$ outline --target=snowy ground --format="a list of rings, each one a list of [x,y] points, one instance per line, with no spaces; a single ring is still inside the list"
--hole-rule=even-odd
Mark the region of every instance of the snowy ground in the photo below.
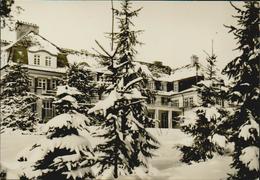
[[[118,179],[124,180],[137,179],[166,180],[185,180],[194,179],[203,180],[226,179],[227,173],[231,173],[233,172],[229,165],[231,162],[231,157],[227,156],[217,156],[212,159],[205,162],[198,163],[194,163],[191,165],[184,164],[179,161],[181,153],[174,147],[178,144],[187,144],[191,143],[192,139],[188,137],[179,130],[177,129],[150,129],[151,133],[153,133],[155,137],[157,137],[161,145],[160,149],[156,152],[157,156],[152,159],[151,163],[153,167],[151,175],[143,177],[136,177],[131,176],[127,177],[121,177]],[[17,178],[16,175],[17,170],[19,167],[16,161],[17,153],[24,149],[26,147],[34,142],[38,141],[41,137],[41,135],[23,135],[19,132],[8,132],[1,134],[1,165],[8,169],[8,179],[12,179]]]

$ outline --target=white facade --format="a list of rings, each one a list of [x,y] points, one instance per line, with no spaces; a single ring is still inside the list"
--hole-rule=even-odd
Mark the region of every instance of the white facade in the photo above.
[[[31,52],[29,50],[28,55],[28,63],[29,65],[45,67],[52,68],[57,68],[57,56],[55,55],[50,54],[49,52],[45,51],[41,50],[43,51]]]

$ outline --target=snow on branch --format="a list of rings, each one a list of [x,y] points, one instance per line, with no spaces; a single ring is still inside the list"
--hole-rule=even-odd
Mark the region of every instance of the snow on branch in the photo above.
[[[247,166],[250,171],[254,170],[258,171],[259,169],[259,148],[255,146],[251,146],[244,148],[242,151],[241,155],[239,157],[240,161],[241,161]]]

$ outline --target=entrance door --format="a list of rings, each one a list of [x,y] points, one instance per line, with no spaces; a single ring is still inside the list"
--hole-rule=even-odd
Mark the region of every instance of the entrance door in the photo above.
[[[168,112],[167,111],[163,111],[162,113],[161,111],[161,128],[168,128]]]
[[[45,122],[46,121],[52,118],[53,116],[53,107],[52,100],[48,99],[50,100],[43,100],[43,105],[42,114],[42,118]]]

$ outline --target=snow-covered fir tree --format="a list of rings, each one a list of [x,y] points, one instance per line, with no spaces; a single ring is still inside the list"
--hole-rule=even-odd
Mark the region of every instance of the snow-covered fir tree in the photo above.
[[[81,97],[82,97],[82,93],[78,91],[78,89],[74,87],[70,87],[69,85],[65,85],[61,86],[57,86],[56,99],[56,101],[54,101],[56,113],[57,115],[69,112],[70,110],[74,110],[79,111],[79,109],[80,107],[78,102]]]
[[[69,86],[77,88],[82,94],[80,98],[79,97],[80,107],[81,111],[85,111],[89,108],[87,108],[91,102],[91,98],[92,98],[97,87],[93,81],[93,77],[88,70],[84,69],[84,66],[82,66],[79,64],[73,63],[75,64],[70,65],[68,70],[67,73],[67,83]]]
[[[91,168],[94,162],[93,156],[94,157],[91,145],[86,136],[86,132],[88,132],[87,126],[91,121],[84,115],[79,113],[75,110],[78,106],[77,102],[71,95],[78,94],[78,92],[73,88],[66,86],[59,86],[57,94],[70,94],[63,97],[61,102],[66,102],[63,106],[64,109],[63,113],[49,120],[45,127],[46,137],[29,148],[25,152],[21,154],[18,160],[24,162],[23,169],[23,174],[21,174],[21,179],[40,179],[44,180],[55,179],[59,180],[68,179],[73,179],[77,180],[86,179],[92,179],[94,175]]]
[[[97,136],[104,138],[104,143],[97,145],[96,152],[100,154],[97,162],[100,168],[99,174],[112,178],[116,178],[122,175],[133,174],[136,167],[142,167],[147,173],[149,169],[149,165],[148,158],[151,158],[153,150],[157,149],[159,144],[156,139],[146,129],[146,127],[150,127],[154,125],[153,120],[147,117],[145,113],[145,103],[147,98],[144,93],[142,95],[143,79],[140,73],[134,70],[134,55],[138,52],[134,49],[134,45],[141,44],[137,41],[136,36],[140,31],[131,30],[133,24],[131,20],[133,17],[137,16],[140,9],[136,10],[131,9],[131,3],[127,0],[121,2],[122,8],[121,10],[113,10],[119,21],[119,32],[111,34],[116,45],[117,46],[113,56],[110,56],[110,66],[107,68],[113,72],[113,83],[108,89],[109,95],[103,100],[98,102],[94,107],[89,110],[89,113],[94,113],[103,116],[103,119],[100,132],[97,132]]]
[[[199,96],[201,100],[201,106],[195,108],[193,113],[191,113],[184,118],[184,122],[181,126],[182,130],[186,133],[191,135],[194,139],[191,146],[183,146],[179,148],[183,153],[182,161],[187,163],[191,163],[191,161],[199,161],[213,158],[214,153],[223,154],[225,145],[227,141],[227,133],[221,128],[226,124],[223,124],[221,120],[227,112],[222,108],[223,102],[223,95],[225,95],[223,81],[216,76],[216,56],[213,52],[212,55],[208,55],[207,60],[208,64],[205,71],[205,79],[197,83],[197,89]]]
[[[233,60],[224,68],[223,72],[228,75],[233,82],[229,92],[229,98],[236,106],[234,114],[227,118],[232,130],[232,135],[229,141],[234,142],[235,146],[233,157],[232,167],[236,169],[236,173],[231,175],[229,179],[258,179],[260,174],[259,169],[259,156],[260,138],[259,133],[260,113],[259,109],[260,105],[260,79],[259,48],[260,50],[259,41],[259,2],[255,1],[244,2],[242,9],[236,7],[231,3],[232,6],[236,9],[237,13],[235,17],[237,20],[237,26],[228,26],[228,27],[238,41],[238,45],[237,49],[241,54]]]
[[[29,84],[28,70],[20,63],[15,63],[17,64],[12,64],[7,67],[7,71],[2,80],[1,85],[1,94],[0,98],[1,102],[1,124],[2,128],[9,127],[15,129],[28,130],[33,131],[38,121],[37,115],[33,108],[36,102],[37,98],[33,93],[30,93]]]

